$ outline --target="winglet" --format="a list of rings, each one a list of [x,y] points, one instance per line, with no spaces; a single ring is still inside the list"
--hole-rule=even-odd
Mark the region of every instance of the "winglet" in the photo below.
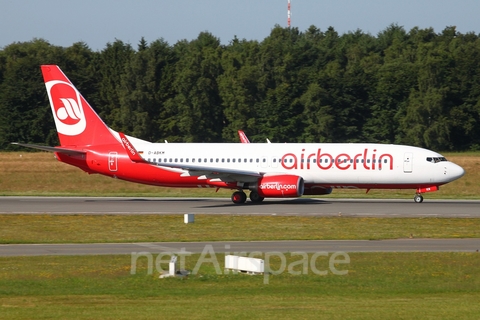
[[[130,159],[134,162],[146,162],[140,155],[134,147],[130,142],[126,136],[121,132],[119,132],[119,133],[121,140],[122,143]]]
[[[250,143],[250,142],[248,138],[244,132],[243,130],[238,130],[239,137],[241,141],[241,143]]]

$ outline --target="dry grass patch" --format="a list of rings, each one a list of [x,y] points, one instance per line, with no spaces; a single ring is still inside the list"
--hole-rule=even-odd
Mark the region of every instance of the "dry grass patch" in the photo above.
[[[200,189],[163,188],[127,182],[96,174],[90,175],[75,167],[57,161],[52,153],[40,152],[15,152],[7,153],[0,153],[0,195],[16,195],[73,196],[164,196],[168,197],[197,196],[230,196],[231,191],[219,191],[217,195],[213,189],[207,191]]]

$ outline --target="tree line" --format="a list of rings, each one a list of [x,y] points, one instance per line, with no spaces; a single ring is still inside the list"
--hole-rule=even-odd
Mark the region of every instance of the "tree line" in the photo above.
[[[103,50],[94,51],[81,41],[69,47],[54,46],[42,39],[10,44],[0,50],[0,149],[13,150],[12,142],[59,144],[39,65],[57,63],[109,126],[116,130],[148,141],[191,142],[238,142],[237,130],[244,130],[252,142],[264,142],[266,137],[275,142],[362,142],[407,144],[442,151],[480,150],[480,38],[474,33],[461,34],[453,27],[447,27],[438,34],[431,28],[424,29],[414,28],[409,31],[398,25],[391,25],[375,36],[358,30],[340,35],[331,27],[324,31],[312,26],[303,33],[296,28],[274,27],[268,37],[261,41],[234,38],[228,45],[222,45],[217,37],[204,31],[191,41],[184,40],[171,45],[161,39],[148,43],[142,37],[136,48],[119,40],[107,44]]]

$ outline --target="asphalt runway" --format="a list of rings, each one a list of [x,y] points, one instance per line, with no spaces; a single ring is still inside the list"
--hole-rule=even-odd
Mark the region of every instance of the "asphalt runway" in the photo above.
[[[219,198],[105,198],[83,197],[0,197],[0,214],[160,214],[182,214],[186,213],[209,214],[279,215],[318,216],[381,217],[393,218],[410,217],[475,218],[480,218],[480,201],[426,200],[422,203],[415,203],[411,200],[363,200],[353,199],[303,198],[291,200],[267,200],[260,204],[247,203],[243,205],[233,205],[229,199]],[[250,252],[256,251],[265,252],[339,252],[478,252],[480,248],[480,239],[400,239],[375,241],[361,240],[302,241],[255,241],[233,242],[127,243],[82,244],[32,244],[0,245],[0,256],[72,255],[129,254],[141,252],[157,253],[164,252],[185,252],[200,253],[206,249],[221,253]]]
[[[279,252],[283,253],[304,252],[308,253],[321,252],[345,252],[349,253],[354,252],[478,252],[480,248],[480,239],[401,239],[397,240],[343,240],[291,241],[266,241],[192,242],[142,243],[113,243],[91,244],[30,244],[0,245],[0,256],[33,256],[56,255],[96,255],[146,253],[159,253],[163,252],[174,253],[224,253],[235,254],[257,252]]]
[[[0,197],[0,214],[142,214],[181,214],[185,213],[271,215],[327,216],[396,217],[438,217],[461,218],[480,218],[480,201],[454,200],[435,200],[427,199],[422,203],[414,203],[412,198],[408,200],[346,199],[313,198],[283,199],[266,199],[263,203],[255,204],[248,202],[242,205],[235,205],[227,198],[117,198],[73,197]]]

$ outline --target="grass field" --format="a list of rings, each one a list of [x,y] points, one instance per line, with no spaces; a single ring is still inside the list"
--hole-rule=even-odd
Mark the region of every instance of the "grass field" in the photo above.
[[[330,272],[324,276],[313,274],[310,270],[308,275],[293,275],[287,272],[277,275],[270,275],[268,284],[264,284],[264,277],[239,274],[217,274],[212,263],[203,263],[197,274],[184,279],[158,279],[158,271],[148,276],[146,259],[138,261],[136,274],[131,274],[131,256],[84,256],[70,257],[60,256],[0,258],[0,318],[5,319],[165,319],[245,319],[249,318],[264,319],[272,318],[279,319],[477,319],[480,312],[480,253],[351,253],[350,263],[341,267],[349,272],[345,275],[335,275]],[[187,257],[186,268],[192,271],[198,260],[198,255]],[[319,270],[327,269],[327,260],[318,259],[315,266]],[[223,255],[218,255],[217,259],[223,271]],[[272,270],[279,270],[279,263],[272,261]],[[288,265],[297,260],[290,256]]]
[[[52,154],[43,152],[32,153],[11,152],[13,153],[0,153],[0,196],[10,195],[81,196],[148,196],[171,197],[200,196],[215,197],[230,197],[232,191],[228,190],[202,189],[162,188],[131,183],[97,175],[89,175],[79,169],[57,161]],[[428,193],[427,198],[447,198],[480,199],[480,153],[462,153],[460,154],[445,154],[448,159],[462,166],[466,171],[466,175],[460,179],[444,186],[438,192]],[[415,190],[371,190],[367,195],[364,190],[335,190],[332,194],[326,197],[367,198],[411,198]]]
[[[158,242],[181,241],[242,241],[265,240],[304,240],[359,239],[370,240],[408,238],[480,238],[480,219],[410,218],[366,218],[332,217],[255,216],[243,215],[213,215],[197,214],[194,224],[183,224],[183,215],[40,215],[0,215],[0,243],[89,243],[112,242]]]
[[[212,264],[202,264],[198,273],[185,279],[158,279],[159,273],[147,274],[147,259],[138,259],[137,273],[131,274],[131,256],[78,256],[0,257],[0,319],[160,319],[209,319],[213,318],[236,319],[254,318],[301,319],[478,319],[480,312],[480,253],[349,253],[350,263],[342,266],[349,274],[340,276],[329,273],[323,277],[313,273],[294,275],[290,272],[270,276],[266,285],[264,276],[218,274]],[[0,243],[52,243],[174,241],[312,239],[385,239],[413,237],[418,238],[480,238],[480,219],[404,218],[286,217],[233,215],[229,216],[197,215],[194,224],[185,225],[179,215],[157,216],[153,215],[127,216],[46,215],[0,215]],[[95,175],[90,176],[76,168],[60,163],[49,153],[17,153],[0,153],[0,195],[119,196],[209,196],[230,197],[230,190],[174,189],[144,186]],[[447,198],[480,199],[480,153],[444,154],[452,161],[464,167],[467,173],[464,177],[441,188],[439,192],[429,193],[427,198]],[[411,198],[414,190],[372,190],[367,194],[362,190],[336,190],[329,197],[364,198]],[[186,269],[193,270],[199,255],[187,257]],[[318,259],[315,265],[318,270],[327,269],[328,261]],[[280,261],[272,260],[272,271],[281,269]],[[218,254],[217,258],[223,270],[223,254]],[[289,265],[298,259],[287,255]]]

